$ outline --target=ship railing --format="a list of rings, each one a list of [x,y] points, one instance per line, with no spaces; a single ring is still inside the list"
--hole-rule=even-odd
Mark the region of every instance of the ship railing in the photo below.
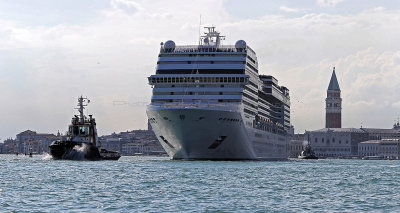
[[[249,52],[253,54],[255,54],[254,50],[253,50],[249,47],[247,47],[243,49],[241,48],[237,48],[233,45],[222,45],[217,47],[213,46],[192,45],[191,45],[180,45],[182,46],[177,46],[173,49],[169,49],[163,48],[160,49],[160,53],[176,53],[195,52]]]
[[[172,108],[170,109],[181,108],[187,109],[194,108],[192,109],[201,108],[220,108],[232,110],[236,111],[241,109],[243,106],[239,103],[240,104],[228,103],[189,103],[181,102],[177,102],[175,103],[153,103],[150,105],[164,108]]]

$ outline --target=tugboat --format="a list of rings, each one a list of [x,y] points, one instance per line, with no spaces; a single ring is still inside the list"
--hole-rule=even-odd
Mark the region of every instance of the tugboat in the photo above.
[[[82,160],[82,158],[88,160],[118,160],[121,155],[117,152],[105,150],[98,147],[99,143],[97,133],[96,124],[95,120],[92,115],[88,117],[84,115],[85,106],[91,101],[81,96],[78,99],[78,107],[79,115],[75,115],[72,119],[71,125],[69,126],[65,140],[57,140],[52,143],[49,147],[50,151],[50,155],[55,159],[78,160]]]
[[[307,144],[304,148],[300,155],[297,157],[300,159],[318,159],[318,158],[315,154],[311,147],[310,143],[307,143]]]

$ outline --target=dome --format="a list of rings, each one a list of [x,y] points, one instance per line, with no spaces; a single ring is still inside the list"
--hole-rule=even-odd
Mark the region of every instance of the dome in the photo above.
[[[171,50],[175,49],[175,42],[171,40],[169,40],[165,42],[164,47],[166,49]]]
[[[240,49],[246,49],[247,46],[245,41],[243,40],[238,40],[235,44],[235,48]]]

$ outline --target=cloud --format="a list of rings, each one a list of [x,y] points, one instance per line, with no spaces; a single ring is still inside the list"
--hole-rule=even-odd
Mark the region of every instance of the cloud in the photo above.
[[[111,0],[111,2],[110,3],[113,9],[118,10],[124,11],[124,12],[132,14],[139,12],[144,12],[145,10],[140,4],[132,0]]]
[[[394,103],[391,105],[395,108],[400,108],[400,101],[398,101]]]
[[[289,12],[290,13],[295,12],[299,12],[300,10],[301,9],[294,8],[290,8],[285,6],[281,6],[279,9],[285,12]]]
[[[334,7],[338,4],[344,1],[345,0],[317,0],[317,5],[324,7]]]
[[[78,95],[86,95],[93,101],[88,110],[97,118],[100,134],[146,127],[145,107],[112,106],[115,99],[131,102],[150,101],[151,88],[147,83],[147,76],[154,74],[160,42],[172,39],[179,45],[196,44],[198,40],[198,20],[201,11],[203,25],[214,24],[221,33],[227,36],[223,44],[234,44],[235,40],[243,39],[257,52],[260,74],[267,74],[275,76],[281,85],[287,86],[290,90],[292,103],[291,110],[292,120],[297,132],[321,128],[324,124],[324,102],[332,68],[336,66],[338,79],[342,90],[343,102],[343,125],[347,127],[358,126],[361,120],[367,125],[375,127],[386,127],[398,113],[399,95],[394,91],[400,91],[400,30],[397,26],[400,19],[400,11],[387,9],[371,10],[349,15],[335,15],[323,13],[309,13],[300,17],[286,17],[282,15],[265,15],[258,18],[235,20],[225,11],[223,1],[194,1],[189,4],[184,4],[180,1],[130,1],[116,0],[111,2],[110,8],[101,11],[92,22],[79,24],[60,24],[52,26],[25,26],[10,20],[0,20],[0,96],[4,100],[14,100],[0,106],[0,112],[10,112],[2,116],[0,127],[0,138],[10,137],[28,128],[42,132],[51,132],[64,131],[74,112],[74,106]]]

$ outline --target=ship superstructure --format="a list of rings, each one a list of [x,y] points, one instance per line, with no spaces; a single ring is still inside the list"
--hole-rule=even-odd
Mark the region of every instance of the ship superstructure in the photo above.
[[[288,157],[287,151],[288,139],[287,135],[290,127],[290,105],[289,90],[285,87],[278,85],[278,81],[273,76],[259,75],[256,53],[242,40],[237,41],[235,45],[222,45],[224,37],[212,27],[206,27],[207,31],[200,39],[199,45],[185,46],[176,46],[174,42],[170,40],[161,44],[155,75],[150,76],[148,80],[153,89],[153,94],[147,112],[149,121],[159,141],[172,159],[222,159],[230,160],[253,159],[284,159]]]

